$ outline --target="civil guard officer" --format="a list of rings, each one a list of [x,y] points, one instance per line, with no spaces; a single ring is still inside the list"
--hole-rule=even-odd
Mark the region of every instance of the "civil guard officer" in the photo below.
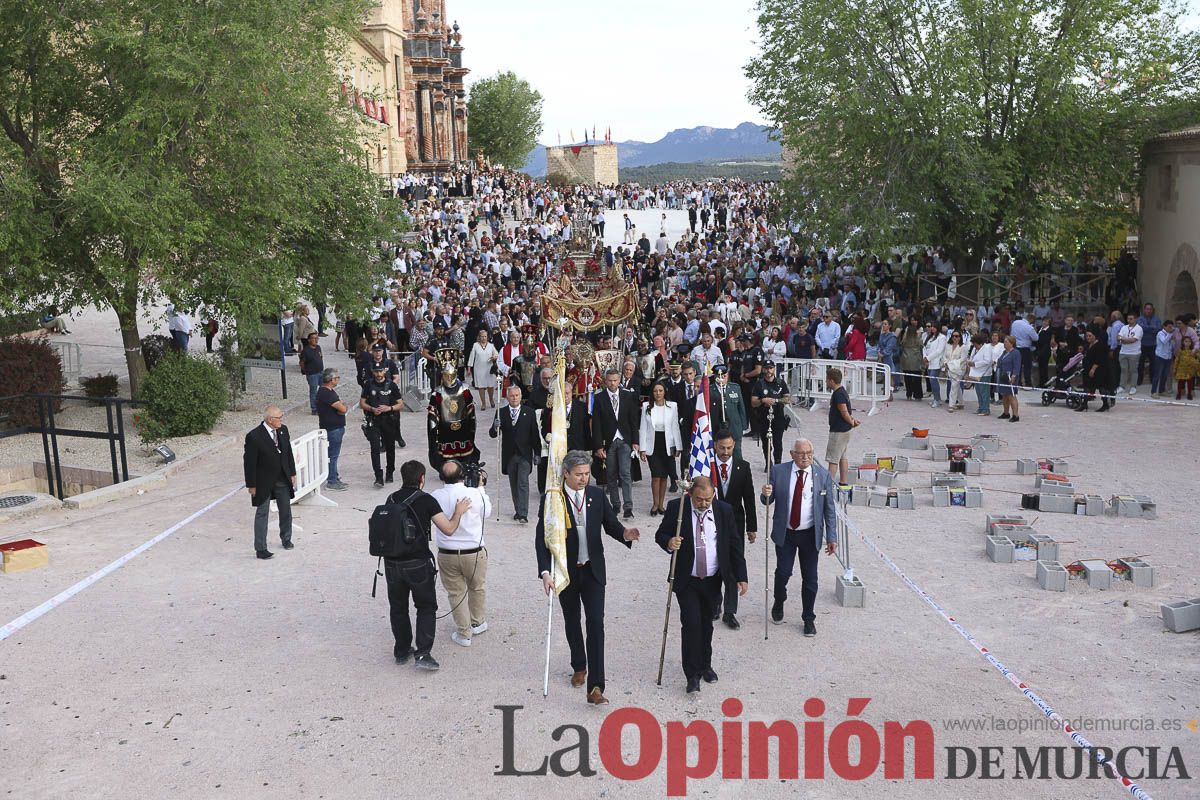
[[[719,363],[712,368],[714,383],[710,390],[711,407],[709,411],[714,435],[727,428],[733,436],[735,443],[735,459],[742,460],[741,447],[742,437],[748,421],[747,411],[739,388],[730,384],[729,367]]]
[[[400,428],[398,413],[404,406],[399,389],[391,378],[386,364],[371,364],[371,377],[363,387],[359,404],[365,415],[363,430],[371,446],[371,459],[377,488],[382,488],[385,482],[393,482],[396,446],[406,447]],[[386,451],[386,475],[382,469],[380,459],[381,450]]]
[[[769,437],[771,442],[771,459],[768,463],[767,470],[772,463],[777,464],[781,462],[783,434],[789,424],[786,412],[786,406],[790,399],[786,382],[776,376],[776,366],[773,360],[767,359],[763,364],[763,375],[755,382],[751,392],[751,403],[756,415],[756,435],[761,437],[764,455],[766,460]]]

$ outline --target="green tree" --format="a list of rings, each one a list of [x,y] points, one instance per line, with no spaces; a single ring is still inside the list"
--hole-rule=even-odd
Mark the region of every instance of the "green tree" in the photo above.
[[[1177,7],[1154,0],[835,0],[823,4],[788,0],[758,0],[761,52],[745,69],[753,84],[751,98],[777,126],[783,143],[797,161],[784,204],[805,225],[828,240],[876,248],[920,242],[942,243],[955,250],[975,252],[1019,237],[1041,242],[1061,236],[1061,224],[1069,222],[1077,239],[1110,241],[1113,219],[1131,220],[1129,198],[1137,187],[1140,148],[1147,137],[1196,114],[1200,36],[1180,32]]]
[[[394,216],[362,158],[367,123],[341,94],[336,65],[327,54],[341,52],[369,7],[364,0],[275,0],[269,3],[175,0],[96,3],[85,0],[30,1],[0,5],[0,271],[5,288],[0,304],[21,308],[49,302],[64,307],[91,304],[114,310],[121,330],[132,391],[137,395],[146,371],[139,347],[138,308],[165,296],[186,309],[204,302],[217,309],[228,327],[237,320],[257,321],[315,286],[329,288],[329,301],[358,301],[354,289],[369,286],[379,264],[374,242],[391,238]]]
[[[541,117],[543,97],[528,82],[509,70],[478,81],[472,85],[468,101],[469,127],[469,148],[472,155],[481,153],[494,163],[515,169],[523,167],[530,152],[536,147],[543,128]]]

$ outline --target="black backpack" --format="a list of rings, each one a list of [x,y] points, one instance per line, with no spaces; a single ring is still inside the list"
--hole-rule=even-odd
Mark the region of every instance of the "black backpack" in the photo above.
[[[430,534],[429,529],[425,531],[410,504],[421,492],[415,491],[401,503],[380,505],[375,508],[369,521],[369,555],[401,560],[426,558],[429,554],[428,543]]]

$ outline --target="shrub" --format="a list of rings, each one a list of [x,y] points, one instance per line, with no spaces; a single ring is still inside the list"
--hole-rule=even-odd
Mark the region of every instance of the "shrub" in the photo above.
[[[39,331],[43,328],[40,323],[40,316],[38,312],[27,312],[0,317],[0,337],[20,334],[33,331]]]
[[[51,346],[45,337],[25,338],[20,336],[0,339],[0,375],[4,375],[3,386],[3,396],[37,393],[62,394],[66,385],[61,359],[56,349]],[[39,425],[38,404],[32,400],[0,401],[0,414],[10,414],[9,422],[14,425]],[[62,401],[56,401],[54,407],[56,411],[61,409]]]
[[[106,374],[98,374],[94,376],[81,378],[79,382],[86,396],[90,398],[105,398],[116,397],[118,393],[118,379],[115,374],[110,373]]]
[[[222,415],[227,402],[227,384],[220,368],[209,360],[168,352],[143,382],[142,398],[146,403],[140,422],[139,431],[144,441],[154,443],[168,439],[209,432]]]
[[[160,334],[145,335],[141,340],[141,348],[147,371],[152,371],[168,352],[174,352],[174,339]]]

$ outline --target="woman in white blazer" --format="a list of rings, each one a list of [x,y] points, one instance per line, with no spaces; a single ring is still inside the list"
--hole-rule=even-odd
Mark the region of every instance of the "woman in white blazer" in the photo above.
[[[933,398],[930,404],[932,408],[938,408],[942,397],[942,385],[941,374],[947,342],[945,335],[941,333],[936,323],[931,320],[926,325],[926,334],[924,338],[922,347],[924,364],[931,387]]]
[[[666,386],[656,382],[651,388],[651,398],[643,404],[640,427],[641,459],[648,463],[651,474],[652,502],[651,516],[665,512],[665,499],[671,462],[682,449],[682,444],[679,425],[679,413],[676,403],[666,399]]]

